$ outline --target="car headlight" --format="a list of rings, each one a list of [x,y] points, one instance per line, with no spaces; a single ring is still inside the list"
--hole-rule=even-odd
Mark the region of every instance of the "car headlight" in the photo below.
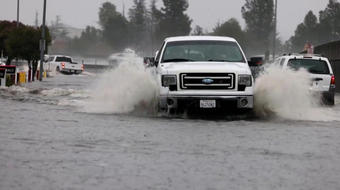
[[[238,78],[238,84],[241,85],[248,86],[246,87],[252,86],[252,76],[250,75],[239,75]]]
[[[164,87],[168,87],[173,85],[177,85],[177,79],[176,75],[162,75],[162,86]]]

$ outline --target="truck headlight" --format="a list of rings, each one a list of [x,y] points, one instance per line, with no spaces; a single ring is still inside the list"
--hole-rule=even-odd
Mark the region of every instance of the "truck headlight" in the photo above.
[[[252,76],[250,75],[239,75],[238,78],[238,85],[242,85],[247,86],[247,87],[252,86]]]
[[[168,87],[173,85],[177,85],[177,79],[176,75],[162,75],[162,86],[164,87]]]

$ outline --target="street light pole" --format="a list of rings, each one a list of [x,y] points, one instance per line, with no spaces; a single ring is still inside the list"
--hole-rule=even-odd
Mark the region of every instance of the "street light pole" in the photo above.
[[[274,24],[273,39],[273,61],[274,61],[276,54],[276,40],[277,24],[277,0],[275,0],[275,15]]]
[[[19,18],[20,4],[20,0],[17,0],[17,21],[16,25],[18,28],[19,24]]]
[[[45,28],[46,12],[46,0],[44,0],[43,14],[42,27],[42,31],[40,43],[40,75],[39,80],[42,81],[43,73],[44,56],[44,54],[46,47],[45,32]]]

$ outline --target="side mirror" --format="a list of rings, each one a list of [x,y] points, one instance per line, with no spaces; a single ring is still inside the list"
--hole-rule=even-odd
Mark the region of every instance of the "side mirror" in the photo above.
[[[263,65],[264,61],[262,57],[252,57],[251,57],[249,62],[248,60],[248,65],[251,67],[258,67]]]
[[[248,65],[251,67],[255,67],[259,65],[255,64],[257,63],[253,61],[248,61]]]
[[[152,67],[155,66],[155,58],[153,57],[144,57],[143,61],[144,59],[143,63],[144,61],[144,66],[148,67]]]

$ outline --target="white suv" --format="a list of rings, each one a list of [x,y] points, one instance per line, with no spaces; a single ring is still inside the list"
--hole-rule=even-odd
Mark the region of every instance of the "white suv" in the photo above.
[[[324,57],[317,55],[311,54],[313,55],[303,54],[305,55],[298,54],[294,55],[290,54],[286,55],[280,57],[275,60],[275,64],[280,66],[284,69],[290,68],[296,70],[303,68],[307,70],[310,74],[311,78],[311,90],[316,92],[320,92],[322,95],[322,102],[327,105],[334,105],[335,85],[335,77],[330,63],[328,59]]]
[[[160,94],[159,107],[169,113],[182,108],[212,109],[219,108],[223,109],[233,107],[239,109],[253,110],[253,87],[254,81],[245,56],[241,48],[235,39],[227,37],[205,36],[185,36],[183,37],[173,37],[165,39],[160,51],[157,52],[153,63],[157,68],[157,75],[160,87]]]

